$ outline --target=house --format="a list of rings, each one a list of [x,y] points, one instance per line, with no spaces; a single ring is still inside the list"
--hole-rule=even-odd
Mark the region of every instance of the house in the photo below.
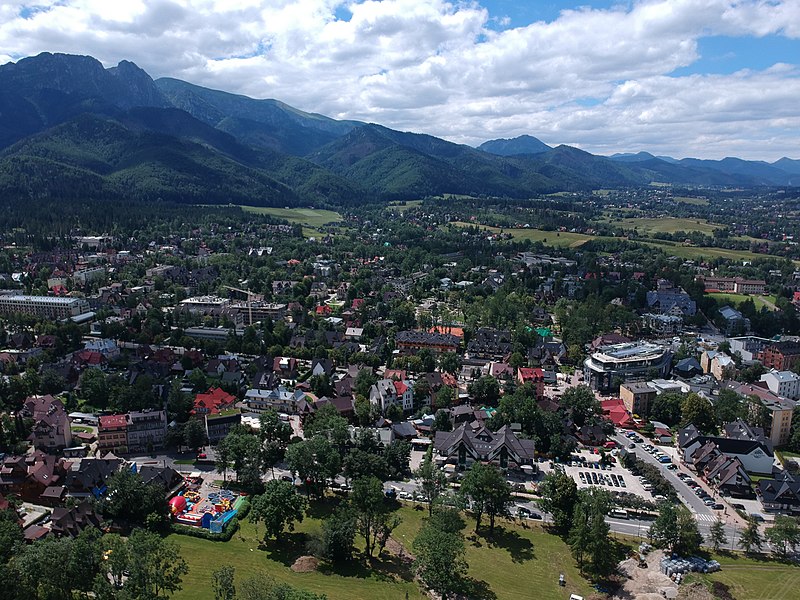
[[[692,423],[678,432],[678,449],[683,462],[693,468],[701,468],[712,458],[715,451],[732,458],[738,458],[746,472],[758,474],[771,474],[774,457],[771,443],[758,431],[750,427],[745,423],[738,421],[726,427],[726,434],[733,437],[723,437],[702,435]]]
[[[647,417],[650,411],[650,406],[657,394],[656,389],[644,382],[631,382],[620,385],[619,394],[622,401],[625,407],[629,413]]]
[[[149,409],[142,411],[130,411],[127,416],[128,426],[127,430],[128,452],[136,452],[151,451],[164,447],[167,430],[167,418],[166,411]]]
[[[703,373],[703,370],[696,358],[693,357],[690,357],[679,360],[673,369],[674,374],[685,379],[689,379],[695,376]]]
[[[772,479],[762,479],[758,481],[756,492],[762,504],[764,511],[794,515],[800,515],[800,478],[786,471],[782,471]]]
[[[455,335],[448,333],[429,332],[421,331],[407,330],[396,333],[395,341],[398,349],[408,352],[415,352],[422,349],[426,349],[436,352],[454,352],[458,349],[461,339]]]
[[[647,305],[650,311],[663,315],[670,315],[678,317],[691,316],[696,313],[696,303],[683,289],[675,286],[667,280],[662,279],[657,282],[657,289],[653,291],[647,291],[646,298]]]
[[[475,462],[480,462],[496,464],[502,468],[519,468],[525,465],[534,465],[535,447],[533,440],[521,439],[506,426],[501,427],[496,433],[485,427],[474,429],[467,423],[463,423],[451,432],[437,432],[434,441],[437,462],[455,465],[463,469]]]
[[[542,369],[538,368],[522,367],[517,368],[517,382],[521,385],[532,384],[536,391],[536,399],[544,397],[544,375]]]
[[[477,330],[472,338],[467,345],[467,356],[495,360],[501,360],[506,356],[510,354],[512,350],[512,337],[510,331],[482,327]]]
[[[744,317],[741,312],[727,305],[719,309],[719,314],[725,329],[726,335],[732,335],[736,333],[746,333],[750,328],[750,320]]]
[[[252,388],[246,391],[245,396],[244,403],[249,411],[260,413],[269,410],[273,410],[290,414],[299,414],[301,402],[305,401],[306,394],[300,390],[291,391],[287,388],[281,385],[275,388],[267,390]]]
[[[67,489],[68,496],[79,498],[92,496],[99,497],[105,493],[107,484],[110,477],[123,468],[125,461],[109,453],[106,457],[100,458],[89,457],[70,462],[70,468],[65,475],[63,482]]]
[[[601,407],[604,415],[618,428],[631,428],[636,426],[630,412],[622,399],[618,399],[601,400]]]
[[[742,463],[738,457],[731,457],[719,453],[708,462],[703,470],[702,477],[722,494],[737,497],[748,497],[752,495],[751,480]]]
[[[50,529],[52,534],[58,537],[77,537],[84,528],[91,527],[99,529],[101,525],[102,520],[90,502],[84,501],[77,505],[70,508],[57,507],[53,509],[51,516],[51,522]]]
[[[213,414],[217,414],[232,407],[236,401],[236,397],[217,387],[212,387],[205,393],[196,395],[192,414],[202,415]]]
[[[389,406],[393,404],[399,405],[405,412],[410,412],[414,409],[413,398],[413,384],[410,380],[401,381],[390,379],[381,379],[371,387],[370,392],[369,399],[372,404],[380,409],[381,413],[385,413]]]
[[[766,368],[781,371],[797,371],[798,364],[800,363],[800,342],[792,341],[781,341],[765,347],[763,351],[763,356],[762,363]]]
[[[99,416],[98,433],[98,450],[107,452],[122,453],[127,452],[127,438],[128,420],[126,414]]]
[[[733,378],[736,372],[736,365],[733,359],[726,354],[717,352],[711,360],[709,371],[712,376],[718,381],[720,381]]]
[[[237,425],[241,425],[242,417],[241,413],[229,414],[231,415],[208,414],[204,415],[204,420],[208,439],[210,444],[215,445],[220,441],[225,438],[232,428]]]
[[[323,376],[321,375],[329,376],[333,373],[334,367],[333,363],[330,359],[326,358],[317,358],[312,361],[312,365],[311,369],[312,373],[312,376]]]
[[[52,452],[72,446],[72,435],[66,411],[60,399],[55,398],[51,395],[45,396],[33,396],[26,399],[23,404],[22,416],[33,419],[32,431],[28,439],[36,449]]]
[[[760,377],[760,381],[766,384],[769,390],[776,395],[792,400],[796,400],[800,399],[800,376],[791,371],[781,371],[773,370],[768,373],[764,374]]]
[[[766,434],[773,446],[781,446],[787,443],[791,434],[791,426],[796,402],[777,395],[768,389],[757,384],[746,384],[731,382],[728,387],[744,398],[755,398],[758,402],[750,406],[751,412],[755,412],[759,405],[768,411],[769,419]]]

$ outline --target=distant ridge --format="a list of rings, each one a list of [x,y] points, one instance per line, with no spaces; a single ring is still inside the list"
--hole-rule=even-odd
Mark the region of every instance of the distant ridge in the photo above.
[[[528,135],[522,135],[515,138],[509,139],[498,139],[486,141],[478,147],[479,150],[501,156],[508,156],[528,154],[538,154],[546,152],[552,149],[552,148],[535,137]]]

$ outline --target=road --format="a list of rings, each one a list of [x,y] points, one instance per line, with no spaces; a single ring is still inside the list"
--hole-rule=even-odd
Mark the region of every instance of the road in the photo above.
[[[677,492],[679,498],[689,509],[692,512],[699,523],[707,522],[710,523],[716,520],[717,512],[709,508],[692,490],[692,489],[676,476],[676,471],[672,471],[665,469],[663,464],[637,444],[636,448],[630,451],[643,461],[656,467]],[[610,437],[623,447],[627,448],[631,441],[619,432]]]

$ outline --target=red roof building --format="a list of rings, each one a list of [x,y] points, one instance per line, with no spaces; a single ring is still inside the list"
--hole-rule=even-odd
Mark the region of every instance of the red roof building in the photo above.
[[[534,385],[536,389],[536,399],[544,397],[544,375],[542,369],[538,368],[519,367],[517,371],[517,380],[520,385],[524,385],[530,383]]]
[[[194,407],[192,414],[204,415],[209,414],[217,414],[226,409],[232,407],[236,400],[236,397],[226,392],[220,388],[212,388],[203,394],[198,394],[195,398]]]
[[[98,435],[98,449],[118,453],[122,453],[127,452],[127,437],[128,419],[127,414],[118,414],[99,417]]]
[[[601,407],[605,416],[617,427],[630,428],[636,426],[632,417],[628,411],[622,399],[616,398],[601,401]]]

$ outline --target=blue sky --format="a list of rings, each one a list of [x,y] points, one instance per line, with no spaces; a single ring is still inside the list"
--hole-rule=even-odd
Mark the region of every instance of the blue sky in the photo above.
[[[3,0],[0,4],[0,63],[47,51],[93,55],[107,66],[131,59],[155,77],[168,76],[257,98],[276,98],[301,109],[340,118],[377,122],[397,129],[427,133],[475,146],[488,139],[532,135],[550,144],[567,143],[599,154],[645,151],[679,157],[722,158],[726,156],[771,160],[785,156],[800,158],[800,0],[584,0],[580,2],[538,0],[146,0]]]

